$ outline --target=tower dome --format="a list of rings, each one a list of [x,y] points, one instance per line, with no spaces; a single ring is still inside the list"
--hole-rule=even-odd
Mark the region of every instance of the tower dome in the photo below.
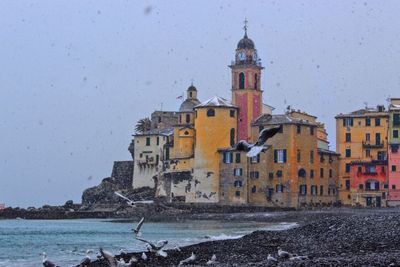
[[[179,112],[193,112],[195,106],[200,104],[200,102],[197,98],[197,91],[196,87],[192,84],[188,87],[187,92],[187,98],[183,101],[181,105],[180,104]]]
[[[246,32],[244,36],[238,43],[237,48],[238,49],[255,49],[255,46],[253,41],[249,38],[248,37]]]

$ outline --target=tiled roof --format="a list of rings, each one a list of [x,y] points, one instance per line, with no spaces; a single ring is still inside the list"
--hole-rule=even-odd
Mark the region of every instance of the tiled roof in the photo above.
[[[347,117],[363,117],[368,115],[371,114],[383,116],[387,116],[388,115],[387,111],[379,111],[378,108],[364,108],[345,114],[339,114],[334,118]]]
[[[203,102],[196,106],[195,107],[195,108],[206,107],[227,107],[238,108],[235,106],[227,100],[221,97],[215,96]]]
[[[316,123],[307,121],[302,119],[296,118],[291,117],[286,114],[273,115],[267,114],[262,114],[257,118],[253,124],[256,125],[268,125],[289,124],[304,124],[308,125],[317,126],[318,124]]]
[[[143,133],[137,133],[133,135],[135,136],[140,136],[155,135],[159,135],[168,136],[173,135],[173,128],[168,128],[164,129],[153,129],[149,131],[147,131]]]

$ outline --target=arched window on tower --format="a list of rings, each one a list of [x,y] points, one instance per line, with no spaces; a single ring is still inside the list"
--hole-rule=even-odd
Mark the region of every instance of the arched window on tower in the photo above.
[[[189,92],[189,95],[191,99],[192,97],[192,92]]]
[[[243,72],[242,71],[239,75],[239,89],[244,89],[245,85],[245,76]]]
[[[257,90],[258,88],[258,76],[256,73],[254,76],[254,89]]]
[[[233,127],[230,131],[230,144],[232,148],[235,144],[235,130]]]
[[[186,114],[186,123],[190,123],[190,114]]]

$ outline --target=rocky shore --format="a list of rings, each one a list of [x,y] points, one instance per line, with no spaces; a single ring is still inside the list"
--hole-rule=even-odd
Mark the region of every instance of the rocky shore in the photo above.
[[[289,221],[299,221],[298,227],[283,231],[257,231],[238,239],[231,240],[211,241],[181,248],[180,252],[173,250],[167,250],[169,256],[164,258],[148,254],[149,258],[145,261],[140,258],[141,253],[133,253],[124,255],[125,261],[129,260],[131,256],[135,256],[140,261],[135,266],[177,266],[180,261],[190,256],[193,251],[197,259],[190,264],[194,266],[207,266],[206,263],[214,253],[217,257],[217,263],[212,266],[400,266],[400,210],[360,210],[342,209],[344,210],[310,212],[304,211],[289,212],[278,220],[285,218]],[[278,247],[295,255],[306,256],[302,259],[279,258],[277,254]],[[92,267],[107,266],[101,259],[89,265]],[[279,260],[277,262],[267,261],[268,253]],[[277,220],[276,216],[265,220]]]

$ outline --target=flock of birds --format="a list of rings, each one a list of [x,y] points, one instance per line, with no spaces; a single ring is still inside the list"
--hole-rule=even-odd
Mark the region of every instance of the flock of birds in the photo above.
[[[247,157],[255,157],[265,148],[264,145],[268,139],[272,137],[281,130],[282,125],[278,125],[270,128],[264,129],[260,132],[257,142],[253,144],[248,143],[243,140],[239,141],[235,148],[236,150],[247,152]],[[168,240],[161,240],[156,243],[141,238],[142,234],[140,230],[145,220],[144,216],[133,230],[132,228],[136,240],[140,241],[146,244],[147,252],[162,257],[167,257],[168,255],[164,248],[168,244]],[[132,256],[128,262],[124,261],[123,257],[117,258],[114,254],[101,248],[100,249],[97,259],[104,259],[110,267],[125,267],[132,266],[139,261],[135,256]],[[307,258],[307,256],[301,256],[293,255],[278,248],[278,258],[287,258],[290,260],[303,260]],[[115,191],[116,195],[125,200],[128,205],[134,207],[138,204],[150,204],[154,202],[150,200],[134,201],[123,195]],[[79,266],[82,267],[89,266],[92,261],[91,255],[94,250],[87,250],[85,258],[81,262]],[[59,266],[48,260],[45,252],[42,253],[43,260],[42,262],[44,267],[55,267]],[[178,266],[194,262],[198,257],[192,252],[191,256],[179,262]],[[212,265],[218,262],[215,254],[207,261],[207,265]],[[270,263],[277,262],[279,261],[268,253],[267,260]],[[141,259],[145,261],[149,260],[147,255],[144,251],[141,255]],[[174,247],[175,250],[180,251],[180,247]],[[122,255],[127,253],[123,251],[120,251],[121,256]]]

